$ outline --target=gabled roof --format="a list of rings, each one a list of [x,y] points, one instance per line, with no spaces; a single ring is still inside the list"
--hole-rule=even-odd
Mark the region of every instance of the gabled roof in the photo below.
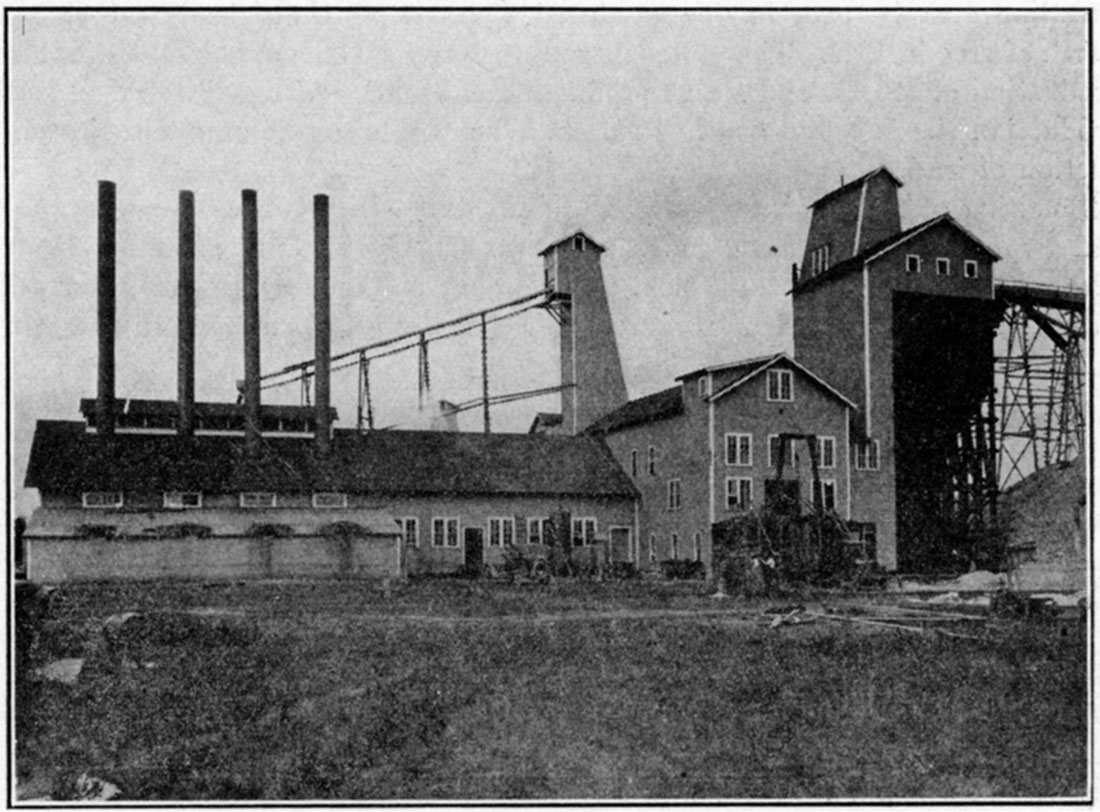
[[[577,231],[552,243],[538,253],[539,256],[543,256],[554,248],[564,243],[568,242],[578,235],[583,236],[588,244],[595,248],[599,252],[606,252],[605,248],[593,239],[582,230],[578,229]]]
[[[781,362],[786,363],[818,385],[828,393],[850,408],[856,408],[855,404],[818,376],[803,365],[799,363],[785,353],[778,353],[771,356],[742,363],[739,377],[734,380],[708,398],[708,402],[714,402],[734,391],[766,370]]]
[[[553,428],[561,425],[563,421],[562,413],[537,412],[527,433],[535,433],[538,428]]]
[[[904,185],[898,178],[883,165],[837,188],[812,203],[808,208],[814,208],[824,204],[848,192],[858,188],[873,176],[883,173],[899,188]]]
[[[947,211],[937,216],[895,234],[867,248],[859,254],[834,265],[818,275],[804,279],[789,292],[810,289],[822,283],[845,275],[855,270],[860,270],[867,263],[875,260],[931,228],[942,223],[953,227],[974,243],[996,262],[1002,258],[973,234],[958,223]]]
[[[704,367],[682,375],[677,376],[676,380],[680,381],[705,373],[713,373],[726,372],[740,367],[753,365],[772,360],[776,354],[775,353],[747,359]]]
[[[599,435],[613,433],[629,427],[666,419],[683,413],[682,386],[678,385],[628,402],[600,418],[585,429],[584,434]]]
[[[243,455],[243,438],[220,436],[180,437],[176,435],[117,434],[111,442],[86,432],[83,423],[70,421],[38,421],[24,485],[52,492],[198,490],[215,494],[257,490],[284,492],[336,491],[385,495],[517,495],[636,496],[635,488],[600,438],[546,435],[377,430],[360,434],[354,430],[334,431],[329,457],[318,459],[312,438],[263,438],[261,453],[251,460]]]

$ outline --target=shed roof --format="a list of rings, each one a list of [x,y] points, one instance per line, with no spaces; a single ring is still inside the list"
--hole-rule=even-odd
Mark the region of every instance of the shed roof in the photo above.
[[[596,435],[609,434],[633,426],[669,418],[683,413],[682,387],[678,385],[628,402],[602,417],[589,426],[584,433]]]
[[[334,491],[397,495],[519,495],[636,496],[636,490],[600,438],[565,436],[381,430],[359,433],[353,430],[334,431],[329,457],[320,459],[310,438],[264,438],[259,455],[246,459],[241,437],[120,434],[109,440],[86,432],[82,422],[42,420],[37,423],[25,485],[53,492],[74,493],[91,490],[199,490],[212,493],[263,490],[282,492]]]
[[[958,223],[947,211],[937,216],[897,233],[874,244],[860,253],[837,264],[817,275],[804,279],[789,292],[808,290],[862,268],[864,264],[873,261],[938,224],[944,223],[960,232],[994,260],[998,261],[1002,258],[973,234]]]

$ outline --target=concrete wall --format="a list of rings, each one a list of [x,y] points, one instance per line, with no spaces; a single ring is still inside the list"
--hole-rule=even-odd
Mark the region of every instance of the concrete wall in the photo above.
[[[26,538],[28,579],[40,583],[57,583],[73,581],[175,578],[209,580],[300,577],[399,577],[401,573],[401,541],[397,536],[335,539],[317,537],[253,538],[122,539],[118,540],[47,538]]]
[[[571,238],[554,247],[557,264],[557,292],[570,294],[572,299],[568,309],[568,318],[563,319],[560,332],[562,385],[576,384],[562,391],[562,433],[577,434],[593,422],[627,401],[627,394],[602,272],[599,249],[586,240],[584,249],[575,248]]]

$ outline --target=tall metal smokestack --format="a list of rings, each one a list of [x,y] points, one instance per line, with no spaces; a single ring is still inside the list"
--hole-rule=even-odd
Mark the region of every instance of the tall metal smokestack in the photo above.
[[[316,447],[319,456],[327,456],[330,450],[331,430],[330,407],[330,336],[329,255],[329,201],[327,195],[314,195],[315,249],[315,401]]]
[[[245,364],[244,403],[245,433],[245,451],[254,455],[260,448],[260,345],[259,322],[258,234],[257,199],[255,190],[242,190],[243,233],[244,346]]]
[[[98,188],[98,341],[99,345],[96,426],[99,436],[113,437],[115,422],[115,355],[114,348],[115,318],[116,192],[115,183],[108,181],[99,181]]]
[[[195,243],[194,192],[184,190],[179,192],[179,245],[178,340],[178,433],[182,436],[191,436],[194,428],[195,331]]]

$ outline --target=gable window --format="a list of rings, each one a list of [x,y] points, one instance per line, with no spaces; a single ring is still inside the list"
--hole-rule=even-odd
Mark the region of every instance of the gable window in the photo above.
[[[648,452],[648,472],[651,476],[656,474],[656,451],[655,447],[649,445]]]
[[[514,542],[514,519],[509,517],[494,517],[488,519],[488,535],[489,539],[488,543],[490,547],[512,546]]]
[[[201,492],[165,492],[163,495],[163,506],[167,509],[196,509],[202,507],[202,496]]]
[[[573,246],[574,250],[581,251],[585,250],[585,239],[583,235],[575,235],[573,238]]]
[[[123,496],[122,492],[84,492],[82,495],[82,504],[84,508],[95,509],[100,509],[122,507],[123,503]]]
[[[856,470],[878,470],[879,466],[879,441],[872,439],[856,443],[855,464]]]
[[[727,477],[726,482],[726,510],[750,510],[752,505],[752,479],[743,477]]]
[[[630,460],[631,458],[631,477],[637,477],[638,473],[638,453],[636,449],[633,449],[631,452]]]
[[[978,276],[978,263],[974,260],[964,260],[963,266],[964,272],[964,278],[971,279],[976,279]]]
[[[442,547],[457,548],[459,545],[459,520],[455,517],[433,517],[432,534],[432,547]]]
[[[532,545],[536,545],[549,544],[547,523],[549,518],[527,518],[527,544]]]
[[[818,463],[821,468],[836,468],[836,442],[834,437],[828,436],[818,436]]]
[[[906,255],[906,271],[909,273],[919,273],[920,271],[921,261],[920,256],[912,254]]]
[[[810,254],[811,275],[816,275],[828,269],[830,264],[829,249],[829,244],[817,247]]]
[[[936,259],[936,269],[937,275],[944,276],[950,276],[950,259],[941,257]]]
[[[815,491],[815,496],[819,499],[822,506],[825,510],[836,510],[836,480],[821,480],[817,483],[818,487]]]
[[[673,511],[682,509],[681,479],[673,479],[668,481],[668,510]]]
[[[708,376],[701,376],[697,382],[697,393],[699,398],[704,398],[710,394],[709,389],[709,385],[710,381]]]
[[[772,401],[780,401],[784,402],[793,400],[792,389],[792,372],[789,370],[777,369],[770,369],[767,374],[767,400]]]
[[[693,536],[693,551],[692,556],[693,560],[697,561],[701,560],[701,536],[700,532],[696,531]]]
[[[314,508],[347,508],[347,494],[338,492],[315,492],[312,497],[312,503]]]
[[[414,517],[405,517],[396,519],[401,531],[405,545],[411,547],[419,547],[418,519]]]
[[[733,466],[752,466],[752,435],[747,433],[726,433],[726,464]]]
[[[784,465],[787,466],[793,465],[794,457],[793,453],[794,449],[793,442],[789,437],[786,442],[781,444],[779,435],[769,435],[768,440],[768,468],[772,470],[777,470],[781,451],[784,453]]]
[[[276,505],[276,495],[272,492],[243,492],[239,495],[241,508],[274,508]]]
[[[589,545],[595,542],[596,528],[596,519],[592,517],[577,517],[572,519],[572,542],[574,547]]]
[[[677,533],[671,533],[671,559],[679,559],[679,537]]]

